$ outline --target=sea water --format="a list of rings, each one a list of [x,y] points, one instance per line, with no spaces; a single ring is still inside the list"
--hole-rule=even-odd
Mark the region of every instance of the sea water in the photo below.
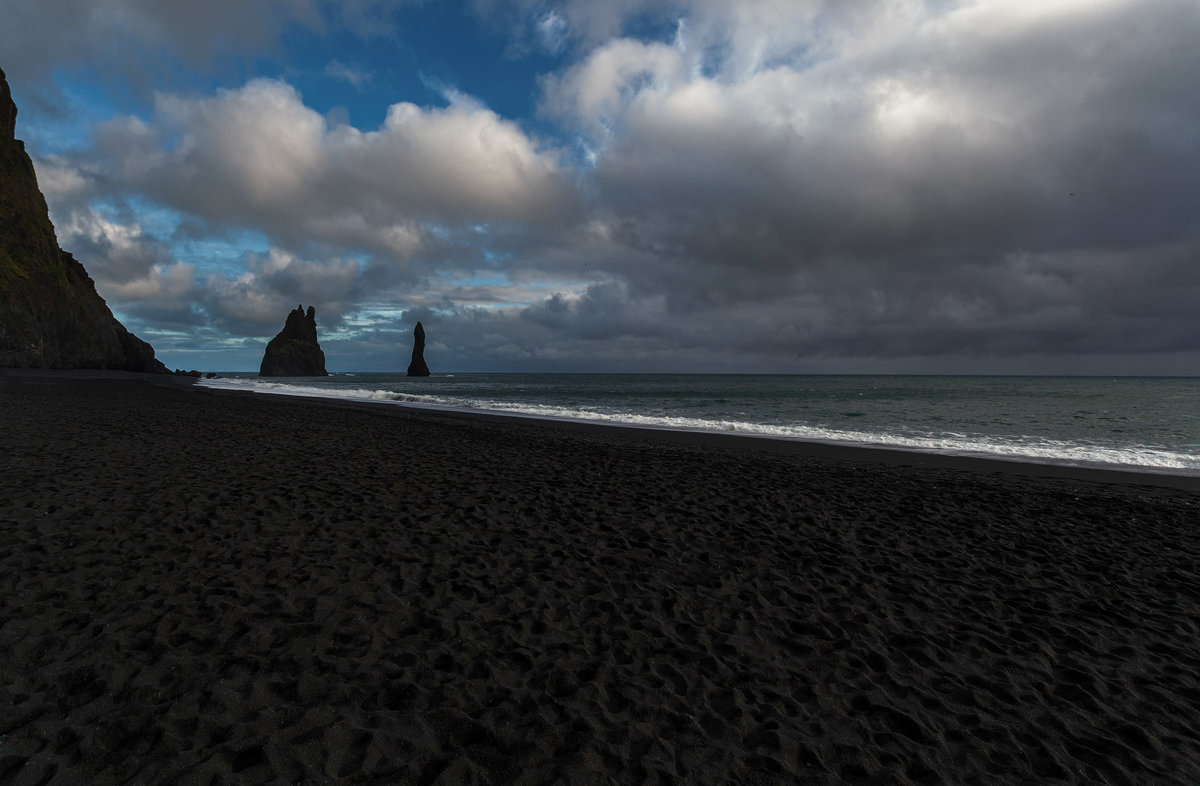
[[[416,379],[395,373],[336,373],[320,378],[259,378],[255,373],[227,373],[202,385],[270,393],[355,399],[411,407],[480,411],[530,417],[588,421],[644,427],[742,434],[777,439],[804,440],[1087,466],[1105,466],[1200,475],[1200,378],[1000,377],[960,376],[885,376],[451,373]]]

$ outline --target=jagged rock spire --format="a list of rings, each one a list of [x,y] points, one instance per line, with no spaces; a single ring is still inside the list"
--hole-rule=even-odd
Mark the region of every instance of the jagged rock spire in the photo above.
[[[417,377],[430,376],[430,371],[423,356],[425,344],[425,333],[422,324],[418,320],[414,332],[414,344],[411,361],[407,371],[407,376],[413,376]]]
[[[310,306],[306,313],[301,303],[288,316],[283,329],[268,343],[260,369],[260,376],[326,376],[325,359],[317,338],[315,308]]]

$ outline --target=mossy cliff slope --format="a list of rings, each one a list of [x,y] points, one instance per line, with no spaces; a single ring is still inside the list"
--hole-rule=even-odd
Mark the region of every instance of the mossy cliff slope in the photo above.
[[[154,348],[127,331],[114,317],[83,266],[69,254],[59,248],[44,198],[39,189],[33,165],[21,141],[15,139],[16,110],[4,73],[0,69],[0,367],[72,369],[110,369],[164,373],[168,371],[154,356]]]

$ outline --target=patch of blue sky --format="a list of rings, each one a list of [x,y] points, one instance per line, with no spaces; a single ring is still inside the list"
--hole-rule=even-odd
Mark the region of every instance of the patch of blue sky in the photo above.
[[[457,91],[479,99],[499,115],[519,123],[537,125],[535,110],[539,95],[535,88],[538,74],[552,70],[563,61],[560,56],[538,51],[519,58],[505,56],[510,42],[503,32],[482,30],[465,3],[424,3],[408,6],[398,28],[364,39],[344,30],[311,31],[298,26],[287,29],[283,37],[283,66],[263,60],[256,64],[257,75],[283,79],[299,89],[307,105],[323,114],[344,112],[349,124],[364,131],[380,127],[390,105],[406,101],[423,107],[447,105]],[[331,70],[329,52],[346,53]]]
[[[112,303],[108,303],[112,312],[114,318],[134,334],[146,340],[148,336],[152,336],[158,332],[152,327],[150,323],[120,308]]]
[[[187,341],[191,340],[195,334],[194,330],[183,331],[164,328],[153,327],[148,325],[142,329],[142,333],[147,335],[165,339],[175,339]]]
[[[254,357],[248,354],[255,351],[257,357],[261,359],[262,348],[250,348],[239,346],[225,346],[218,342],[214,342],[213,346],[196,347],[178,346],[169,347],[169,351],[172,356],[177,355],[199,358],[209,358],[219,353],[228,353],[232,350],[245,350],[248,357]],[[224,370],[230,370],[224,366],[216,366]],[[208,364],[207,368],[212,368],[212,364]]]
[[[90,206],[103,218],[116,224],[125,224],[131,219],[137,223],[143,233],[164,243],[173,258],[193,265],[199,270],[237,274],[244,270],[246,257],[252,254],[266,254],[272,247],[266,235],[259,231],[248,229],[227,229],[219,233],[202,234],[193,230],[189,231],[183,214],[175,209],[157,204],[141,196],[134,196],[122,200],[105,198],[94,200]]]
[[[206,346],[196,347],[175,346],[160,348],[156,346],[156,356],[169,368],[196,368],[204,371],[229,372],[236,373],[257,371],[262,358],[265,342],[253,347],[235,346],[221,346],[218,341]]]
[[[717,80],[721,75],[721,70],[733,51],[731,43],[727,41],[719,41],[705,47],[697,64],[698,72],[697,76],[709,80]]]
[[[217,272],[235,276],[245,271],[247,257],[253,254],[267,254],[272,246],[266,235],[255,230],[241,229],[200,237],[174,231],[167,241],[172,257],[193,265],[201,272]]]
[[[118,112],[106,89],[99,80],[93,81],[73,77],[57,69],[53,75],[53,85],[47,87],[17,83],[11,85],[15,103],[21,108],[18,115],[17,138],[29,141],[29,152],[36,156],[61,155],[85,148],[89,143],[93,129],[99,124],[112,119]],[[63,101],[39,100],[43,92],[61,94]],[[50,109],[51,104],[56,107],[57,111]]]
[[[207,343],[213,347],[223,349],[257,349],[263,346],[263,342],[259,338],[245,337],[221,337],[214,335]]]
[[[167,239],[175,233],[182,220],[180,213],[176,210],[153,203],[140,196],[132,196],[120,204],[108,199],[95,200],[90,204],[99,214],[107,218],[118,221],[122,219],[127,207],[144,233],[160,239]]]
[[[327,116],[331,115],[361,130],[372,130],[382,125],[390,105],[401,101],[424,102],[428,93],[414,72],[410,76],[408,67],[398,67],[394,53],[395,44],[386,38],[359,40],[349,38],[346,33],[329,32],[324,35],[301,29],[293,29],[285,33],[286,64],[260,61],[253,76],[271,78],[287,82],[301,93],[305,105]],[[330,52],[344,53],[335,60],[349,71],[359,75],[357,85],[338,76],[337,68],[331,69]]]
[[[498,267],[502,266],[515,259],[515,255],[511,252],[503,251],[496,251],[490,248],[485,247],[481,250],[484,260],[489,264]]]
[[[687,34],[682,10],[664,12],[656,10],[645,10],[626,17],[623,33],[624,37],[650,42],[674,44],[682,33]]]

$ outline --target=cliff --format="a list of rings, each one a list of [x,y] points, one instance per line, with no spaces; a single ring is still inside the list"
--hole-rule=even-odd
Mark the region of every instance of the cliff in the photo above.
[[[0,69],[0,367],[67,369],[112,369],[166,374],[167,370],[155,357],[153,347],[127,331],[115,318],[82,265],[69,254],[60,249],[36,175],[23,143],[15,138],[16,109],[4,73]]]
[[[283,329],[268,343],[260,369],[260,376],[326,376],[325,359],[317,338],[314,307],[310,306],[306,313],[301,305],[289,313]]]
[[[411,361],[407,371],[407,376],[414,377],[419,377],[430,376],[430,371],[423,356],[425,344],[425,334],[422,324],[418,321],[415,328],[414,335],[414,344]]]

